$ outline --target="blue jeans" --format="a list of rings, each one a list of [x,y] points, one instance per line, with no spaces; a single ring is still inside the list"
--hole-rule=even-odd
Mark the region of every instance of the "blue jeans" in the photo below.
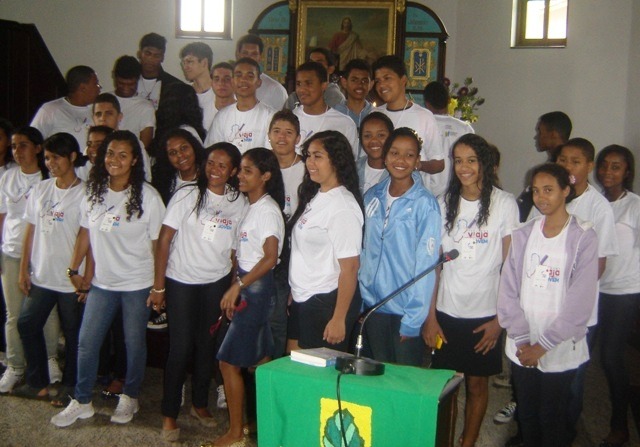
[[[149,295],[150,287],[134,291],[111,291],[92,286],[88,295],[86,306],[79,337],[77,382],[75,390],[75,397],[78,402],[85,404],[91,401],[93,387],[96,381],[101,345],[119,309],[122,309],[127,359],[127,373],[123,393],[132,398],[138,398],[145,371],[147,353],[146,348],[146,331],[150,310],[146,305],[146,301]]]
[[[84,304],[78,302],[78,297],[75,292],[63,293],[32,285],[29,295],[24,299],[17,325],[22,342],[25,358],[27,362],[26,377],[27,384],[35,388],[45,388],[49,383],[48,358],[43,327],[57,303],[61,326],[65,337],[65,362],[63,380],[63,384],[69,387],[75,386],[76,382],[78,336],[82,319]]]

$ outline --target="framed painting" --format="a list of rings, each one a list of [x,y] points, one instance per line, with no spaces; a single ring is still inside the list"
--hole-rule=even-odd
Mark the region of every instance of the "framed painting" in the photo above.
[[[337,67],[342,71],[350,60],[357,58],[364,59],[371,63],[381,56],[394,53],[396,41],[397,0],[352,0],[348,1],[322,0],[299,0],[297,31],[296,65],[303,63],[308,50],[314,47],[326,47],[336,56]]]

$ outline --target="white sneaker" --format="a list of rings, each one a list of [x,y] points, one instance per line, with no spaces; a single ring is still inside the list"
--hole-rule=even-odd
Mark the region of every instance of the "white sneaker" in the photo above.
[[[54,357],[50,357],[48,360],[48,368],[50,380],[50,385],[62,381],[63,374],[59,366],[57,359]]]
[[[0,380],[0,393],[8,393],[18,384],[22,381],[24,377],[24,373],[18,373],[13,367],[9,366],[5,371]]]
[[[60,428],[69,426],[76,422],[79,419],[86,419],[94,416],[94,409],[92,403],[82,404],[73,398],[68,406],[62,411],[51,418],[51,423]]]
[[[493,419],[495,423],[502,424],[511,422],[514,418],[517,406],[516,402],[510,401],[502,408],[495,414]]]
[[[220,409],[225,409],[228,407],[227,404],[225,392],[224,387],[224,385],[219,385],[217,388],[218,395],[217,402],[217,407]]]
[[[129,422],[133,419],[133,415],[139,411],[139,405],[138,400],[130,397],[124,394],[122,394],[119,399],[119,402],[110,420],[114,423],[124,424]]]

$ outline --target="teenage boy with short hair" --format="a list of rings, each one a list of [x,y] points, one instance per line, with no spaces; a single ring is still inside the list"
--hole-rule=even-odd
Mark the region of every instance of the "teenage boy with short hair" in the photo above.
[[[123,130],[128,130],[137,135],[146,147],[150,145],[154,135],[154,129],[156,124],[155,111],[149,101],[137,96],[137,89],[138,83],[141,73],[141,66],[138,60],[132,56],[122,56],[116,60],[113,71],[113,76],[115,89],[114,93],[118,100],[123,114],[123,118],[119,127]]]
[[[86,141],[87,130],[91,123],[91,105],[100,93],[101,88],[95,71],[87,66],[75,66],[68,71],[65,78],[68,92],[67,96],[45,103],[39,109],[32,120],[31,126],[37,128],[45,138],[59,132],[67,132],[75,137],[82,148]]]
[[[217,142],[225,141],[233,144],[243,153],[254,147],[263,147],[267,139],[268,127],[275,110],[258,100],[256,93],[261,84],[260,66],[254,59],[246,57],[240,59],[235,63],[233,73],[233,87],[237,102],[233,105],[224,108],[217,113],[209,130],[205,143],[205,148]]]
[[[221,62],[213,66],[212,71],[212,89],[215,95],[214,108],[216,113],[225,107],[235,103],[236,99],[233,90],[233,66],[226,62]]]
[[[345,98],[341,91],[339,86],[335,83],[331,82],[331,77],[335,72],[336,67],[335,63],[335,59],[332,53],[325,48],[319,47],[310,50],[308,54],[307,61],[317,62],[324,66],[328,74],[328,82],[327,87],[323,95],[325,103],[332,108],[344,101]],[[293,109],[299,104],[299,99],[294,91],[289,96],[284,108]]]
[[[264,73],[260,73],[261,84],[257,92],[257,96],[258,100],[276,110],[282,109],[287,99],[287,90],[278,82]],[[261,57],[264,49],[264,45],[260,36],[249,34],[239,38],[236,48],[236,59],[247,57],[251,58],[259,64],[261,63]]]
[[[373,110],[373,106],[366,98],[372,86],[371,73],[371,67],[364,59],[352,59],[346,66],[343,75],[340,80],[342,87],[346,92],[346,99],[334,107],[338,111],[350,117],[359,129],[362,119],[366,116]]]
[[[166,89],[165,87],[172,84],[183,82],[163,70],[162,65],[166,49],[166,39],[162,36],[156,33],[150,33],[143,36],[140,41],[137,56],[141,64],[141,75],[139,79],[137,92],[139,96],[151,102],[156,111],[160,102],[163,101]]]
[[[305,62],[296,69],[296,91],[300,104],[294,111],[300,122],[300,145],[313,134],[326,130],[335,130],[341,132],[351,144],[354,158],[358,159],[359,145],[356,127],[352,120],[348,119],[341,113],[331,108],[325,103],[323,95],[327,87],[327,72],[323,65],[316,62]]]
[[[460,136],[470,133],[475,133],[470,124],[449,115],[448,110],[450,99],[449,93],[445,85],[437,81],[432,81],[424,89],[424,97],[425,107],[432,112],[436,121],[443,147],[445,151],[445,167],[443,171],[432,176],[432,192],[436,197],[442,194],[446,191],[451,173],[452,164],[451,162],[453,145]]]
[[[443,171],[445,154],[439,137],[437,124],[431,112],[408,99],[405,92],[407,82],[406,69],[403,61],[398,56],[388,55],[380,58],[372,65],[377,93],[386,104],[375,109],[389,116],[396,128],[403,127],[408,127],[416,131],[423,142],[421,154],[421,163],[419,169],[422,175],[424,185],[429,191],[433,188],[431,176]]]
[[[215,115],[215,111],[214,106],[215,96],[212,89],[211,68],[213,60],[213,53],[211,49],[207,44],[200,42],[192,42],[181,49],[180,56],[181,64],[185,79],[190,82],[197,95],[199,104],[203,112],[203,129],[209,129]]]
[[[115,130],[120,130],[120,124],[123,119],[123,114],[118,99],[112,94],[108,93],[104,93],[97,96],[92,108],[92,115],[94,126],[105,126]],[[142,149],[145,177],[146,181],[151,181],[151,173],[149,156],[144,148],[143,142],[139,141]]]

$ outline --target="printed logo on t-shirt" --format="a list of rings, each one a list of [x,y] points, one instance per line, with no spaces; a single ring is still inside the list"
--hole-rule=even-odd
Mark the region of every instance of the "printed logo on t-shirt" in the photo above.
[[[243,131],[245,124],[240,125],[238,124],[234,124],[231,129],[230,133],[227,140],[237,145],[250,144],[253,142],[253,131]]]
[[[537,253],[532,253],[530,259],[528,260],[527,273],[527,278],[532,278],[536,287],[546,289],[549,284],[559,283],[561,276],[561,269],[558,267],[545,265],[545,263],[548,259],[548,255],[541,255]]]
[[[244,231],[244,230],[240,233],[239,238],[240,242],[249,242],[248,235],[247,231]]]
[[[455,230],[453,237],[454,242],[458,243],[462,241],[462,239],[475,240],[475,244],[489,244],[489,232],[480,228],[473,229],[476,223],[476,218],[469,222],[465,219],[462,218],[457,220]]]

